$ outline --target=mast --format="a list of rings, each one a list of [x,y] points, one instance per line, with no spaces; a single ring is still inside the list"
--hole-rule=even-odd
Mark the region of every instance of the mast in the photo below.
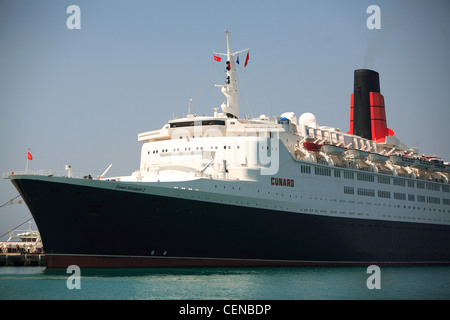
[[[227,48],[227,54],[219,53],[216,54],[225,56],[227,60],[226,63],[226,76],[225,85],[216,85],[216,87],[221,87],[221,92],[225,95],[227,99],[222,105],[222,110],[228,117],[235,118],[239,118],[238,84],[237,86],[235,56],[240,53],[249,49],[242,50],[232,53],[230,43],[229,36],[229,32],[230,31],[226,30]]]

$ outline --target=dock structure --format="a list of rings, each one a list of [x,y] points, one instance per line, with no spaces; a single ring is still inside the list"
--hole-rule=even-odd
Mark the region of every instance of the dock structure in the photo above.
[[[0,266],[46,266],[46,261],[45,254],[41,253],[25,253],[27,254],[19,253],[0,253]]]
[[[45,253],[39,231],[32,231],[30,222],[30,226],[28,230],[13,230],[9,232],[9,239],[6,241],[0,241],[0,266],[45,266],[46,262]]]

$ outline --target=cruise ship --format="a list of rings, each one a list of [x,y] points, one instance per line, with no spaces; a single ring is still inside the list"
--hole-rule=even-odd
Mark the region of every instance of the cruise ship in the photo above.
[[[349,132],[344,132],[334,127],[320,125],[313,113],[286,112],[278,116],[261,116],[250,119],[240,118],[236,59],[239,54],[248,56],[248,49],[232,52],[227,30],[227,53],[214,53],[214,59],[225,65],[225,82],[217,86],[225,96],[225,100],[210,117],[190,114],[183,118],[170,120],[159,129],[138,134],[138,141],[142,143],[140,167],[128,176],[107,177],[105,173],[97,177],[75,178],[70,168],[60,176],[52,170],[9,172],[3,176],[10,179],[26,203],[38,227],[45,249],[48,268],[67,268],[70,264],[85,268],[138,267],[173,267],[308,266],[393,265],[450,264],[450,165],[437,155],[424,155],[402,143],[387,125],[384,98],[380,90],[379,74],[374,70],[360,69],[354,71],[354,91],[351,95]]]

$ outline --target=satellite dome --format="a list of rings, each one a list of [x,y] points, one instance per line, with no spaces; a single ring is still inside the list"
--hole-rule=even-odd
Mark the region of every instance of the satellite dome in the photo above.
[[[299,125],[304,127],[305,126],[311,127],[315,129],[316,129],[319,127],[317,123],[316,116],[315,118],[314,114],[310,113],[307,112],[302,114],[299,119]]]

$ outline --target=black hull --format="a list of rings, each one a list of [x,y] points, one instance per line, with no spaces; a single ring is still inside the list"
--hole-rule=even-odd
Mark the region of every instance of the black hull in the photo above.
[[[29,207],[41,234],[47,255],[48,268],[64,268],[73,263],[82,267],[210,266],[292,266],[296,265],[439,264],[450,264],[450,226],[362,219],[342,218],[262,209],[141,193],[89,186],[16,177],[12,181]]]

